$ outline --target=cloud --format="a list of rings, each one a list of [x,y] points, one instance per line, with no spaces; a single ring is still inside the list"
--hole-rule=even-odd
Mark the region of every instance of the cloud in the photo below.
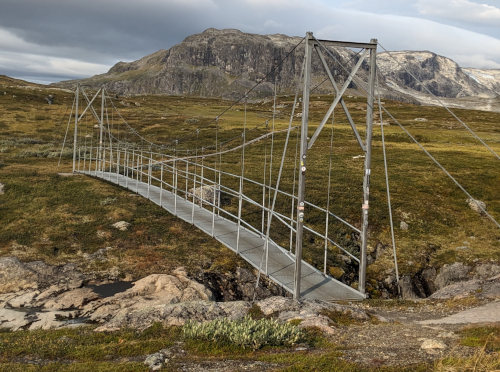
[[[15,52],[4,52],[0,54],[0,71],[13,76],[32,75],[59,77],[60,79],[75,78],[81,78],[101,73],[107,70],[107,66],[102,64],[86,62],[70,58],[48,57],[43,55]]]
[[[0,15],[0,73],[10,72],[17,65],[16,71],[47,76],[47,69],[53,77],[58,67],[77,78],[85,74],[103,73],[115,62],[135,60],[161,49],[168,48],[194,33],[198,33],[209,27],[224,28],[235,28],[254,33],[280,33],[302,37],[306,31],[314,31],[322,37],[363,41],[377,36],[389,49],[428,49],[475,67],[496,66],[500,61],[500,27],[483,25],[496,21],[496,11],[494,6],[474,3],[470,0],[432,0],[437,6],[432,15],[428,0],[418,0],[419,12],[413,0],[312,0],[307,2],[300,0],[145,0],[139,2],[117,0],[2,0]],[[459,20],[468,13],[486,21],[476,25]],[[449,3],[462,4],[453,17],[444,11]],[[480,12],[492,8],[493,12]]]
[[[329,38],[349,38],[358,37],[360,41],[368,40],[372,37],[378,38],[380,43],[390,50],[428,50],[453,59],[463,67],[494,68],[500,64],[500,39],[486,35],[429,20],[414,17],[372,14],[356,12],[356,18],[365,26],[354,34],[350,32],[348,22],[352,17],[344,16],[342,21],[333,26],[327,26],[319,30],[318,34],[322,37]]]
[[[486,24],[498,27],[500,26],[500,8],[495,6],[482,3],[478,3],[468,0],[418,0],[416,3],[416,7],[420,14],[428,16],[433,16],[446,19],[468,23]]]

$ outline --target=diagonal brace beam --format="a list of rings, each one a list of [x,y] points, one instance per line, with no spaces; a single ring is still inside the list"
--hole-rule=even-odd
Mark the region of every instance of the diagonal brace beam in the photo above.
[[[364,152],[366,152],[366,148],[357,129],[343,98],[341,98],[340,103],[344,111],[354,133],[359,145]],[[314,46],[315,50],[317,53],[330,80],[337,95],[339,95],[339,91],[334,79],[324,57],[323,53],[319,49],[317,45]]]
[[[336,106],[340,101],[347,88],[351,82],[355,75],[359,69],[367,54],[368,50],[365,50],[358,61],[345,82],[341,89],[338,93],[334,101],[328,110],[323,119],[311,138],[308,144],[308,149],[311,149],[313,145],[323,128],[326,123],[330,117]]]
[[[101,89],[98,90],[92,99],[90,101],[83,88],[83,87],[81,89],[84,96],[88,104],[86,108],[81,115],[79,119],[80,121],[81,119],[87,110],[89,108],[90,108],[93,115],[99,123],[100,125],[104,125],[101,123],[101,119],[98,116],[95,110],[92,105],[93,102],[98,95],[100,93]]]

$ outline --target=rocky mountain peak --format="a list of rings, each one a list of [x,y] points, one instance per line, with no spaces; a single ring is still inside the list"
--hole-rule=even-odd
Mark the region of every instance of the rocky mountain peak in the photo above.
[[[304,55],[303,47],[299,47],[286,59],[287,54],[300,42],[301,38],[280,34],[264,35],[245,33],[236,29],[222,29],[210,28],[200,33],[189,36],[180,43],[167,50],[161,50],[132,62],[119,62],[106,73],[84,80],[85,84],[96,86],[104,85],[110,90],[122,94],[160,94],[239,98],[257,82],[262,83],[252,93],[257,97],[271,95],[276,81],[278,91],[283,94],[295,91]],[[478,72],[465,71],[452,60],[429,51],[399,51],[377,54],[378,68],[381,73],[381,90],[386,97],[395,99],[425,101],[422,97],[430,91],[437,96],[451,98],[472,97],[493,97],[496,84],[484,85],[485,75]],[[354,52],[345,48],[336,48],[331,51],[337,60],[329,62],[339,81],[344,79],[357,58]],[[326,78],[319,60],[313,58],[313,86]],[[358,73],[362,78],[366,76],[368,66],[365,62]],[[324,83],[316,92],[330,92],[330,86]],[[58,83],[66,88],[74,85],[74,81]],[[272,69],[280,60],[284,60],[274,74]],[[497,79],[500,74],[486,74]],[[424,87],[414,77],[424,82]]]

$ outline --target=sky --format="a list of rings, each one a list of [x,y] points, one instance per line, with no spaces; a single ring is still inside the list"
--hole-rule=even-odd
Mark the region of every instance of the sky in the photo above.
[[[500,69],[500,0],[139,0],[0,0],[0,74],[42,83],[87,77],[105,72],[118,61],[132,61],[161,49],[166,49],[180,42],[189,35],[201,32],[208,28],[235,28],[245,32],[264,34],[280,33],[295,36],[304,36],[306,31],[312,31],[317,37],[337,40],[366,41],[376,37],[382,46],[389,50],[429,50],[453,59],[463,67],[492,68]]]

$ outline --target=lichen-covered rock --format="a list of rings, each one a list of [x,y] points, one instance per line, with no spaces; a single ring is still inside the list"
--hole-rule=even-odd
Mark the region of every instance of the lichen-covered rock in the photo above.
[[[470,267],[460,262],[456,262],[450,265],[448,264],[443,265],[439,271],[436,277],[435,282],[437,289],[441,289],[448,285],[461,281],[465,281],[469,279],[468,273],[470,272]]]
[[[486,211],[486,205],[483,201],[471,198],[468,198],[467,201],[468,206],[474,211],[478,213],[483,215],[485,214],[484,211]]]
[[[44,309],[55,310],[64,310],[80,308],[84,305],[99,298],[99,295],[94,292],[91,288],[78,288],[63,293],[56,297],[47,301],[43,305]]]
[[[123,310],[127,313],[139,310],[149,309],[164,305],[196,301],[213,301],[214,297],[210,290],[203,285],[189,278],[183,268],[178,268],[171,275],[167,274],[152,274],[135,282],[133,287],[123,292],[118,293],[113,296],[99,300],[91,302],[84,307],[84,315],[89,316],[92,321],[101,322],[107,321]]]
[[[15,257],[0,257],[0,293],[15,292],[26,289],[34,289],[38,288],[38,275]]]
[[[131,224],[129,222],[123,221],[119,221],[115,223],[111,226],[118,230],[123,231],[127,231]]]
[[[222,317],[234,319],[244,318],[251,306],[248,302],[241,301],[237,301],[222,303],[207,301],[196,301],[194,302],[185,302],[170,304],[142,304],[142,306],[124,308],[118,311],[111,319],[101,326],[95,329],[98,331],[110,331],[117,330],[124,327],[129,327],[142,330],[148,328],[153,324],[159,322],[165,325],[183,325],[187,320],[196,321],[207,321]]]

